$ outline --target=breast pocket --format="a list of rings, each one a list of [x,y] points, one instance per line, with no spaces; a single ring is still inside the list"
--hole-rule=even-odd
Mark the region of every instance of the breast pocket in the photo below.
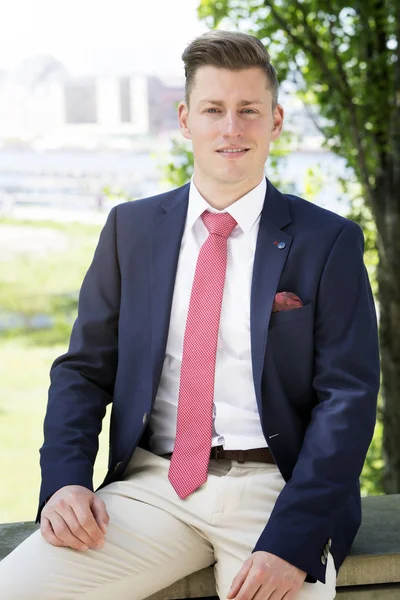
[[[302,307],[284,311],[280,311],[272,312],[270,317],[269,328],[274,327],[283,324],[312,318],[313,311],[312,310],[314,304],[310,302]]]
[[[313,353],[313,304],[310,303],[300,308],[272,313],[269,326],[266,356],[269,368],[273,368],[288,399],[296,403],[301,402],[310,386],[312,375]]]

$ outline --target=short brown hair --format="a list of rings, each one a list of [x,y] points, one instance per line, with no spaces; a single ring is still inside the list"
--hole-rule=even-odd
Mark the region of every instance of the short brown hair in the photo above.
[[[269,54],[260,40],[253,36],[243,33],[218,30],[212,30],[198,37],[191,42],[182,54],[182,59],[184,63],[186,80],[185,87],[185,101],[189,107],[189,97],[194,83],[195,75],[199,67],[208,65],[231,70],[238,70],[253,67],[260,67],[266,75],[269,83],[273,98],[273,108],[278,102],[278,81],[275,69],[271,63]]]

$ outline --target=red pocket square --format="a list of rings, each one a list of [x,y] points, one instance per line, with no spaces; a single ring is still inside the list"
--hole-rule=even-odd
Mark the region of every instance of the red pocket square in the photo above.
[[[303,306],[303,304],[299,297],[293,293],[289,292],[281,292],[276,294],[272,310],[272,312],[285,311],[294,309],[299,308]]]

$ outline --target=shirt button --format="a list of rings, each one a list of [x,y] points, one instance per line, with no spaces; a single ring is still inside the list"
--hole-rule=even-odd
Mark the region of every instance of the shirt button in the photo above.
[[[142,423],[144,424],[146,423],[148,418],[148,414],[145,412],[143,416]]]

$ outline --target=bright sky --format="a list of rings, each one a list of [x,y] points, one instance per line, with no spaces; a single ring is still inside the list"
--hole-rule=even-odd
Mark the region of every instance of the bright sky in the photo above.
[[[62,62],[72,74],[83,74],[95,71],[104,73],[141,71],[151,73],[183,76],[183,66],[180,57],[184,48],[190,40],[207,30],[206,26],[198,21],[196,11],[199,0],[1,0],[0,5],[0,68],[14,68],[26,57],[41,54],[50,54]]]

